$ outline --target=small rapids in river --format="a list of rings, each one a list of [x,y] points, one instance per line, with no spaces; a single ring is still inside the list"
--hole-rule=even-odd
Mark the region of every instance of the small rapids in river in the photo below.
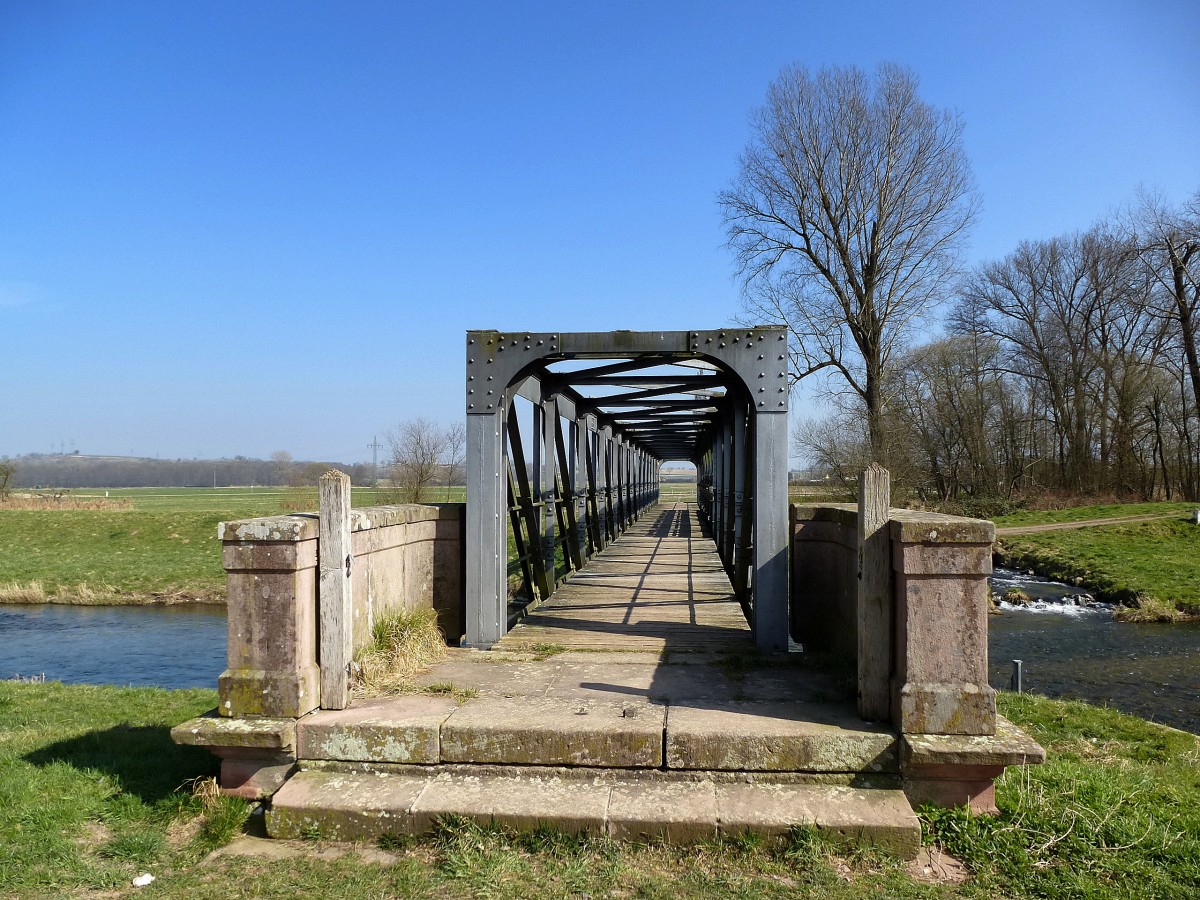
[[[1053,697],[1084,700],[1095,705],[1106,706],[1200,734],[1200,623],[1124,623],[1113,620],[1111,605],[1098,603],[1079,588],[1004,569],[997,569],[991,580],[993,593],[999,598],[1011,587],[1021,588],[1032,600],[1027,606],[1001,602],[1001,614],[989,617],[989,681],[994,688],[1008,689],[1015,659],[1023,660],[1023,690]]]

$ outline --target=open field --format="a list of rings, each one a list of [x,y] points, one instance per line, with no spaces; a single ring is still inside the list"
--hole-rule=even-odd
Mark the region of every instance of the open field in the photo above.
[[[226,585],[215,528],[219,521],[316,509],[316,488],[109,489],[107,500],[125,505],[117,509],[0,509],[0,602],[73,602],[78,603],[220,601]],[[1200,605],[1200,528],[1189,524],[1193,503],[1158,503],[1150,504],[1107,504],[1046,511],[1024,510],[995,519],[998,526],[1026,526],[1138,515],[1174,516],[1160,520],[1006,537],[1002,541],[1011,563],[1071,582],[1079,577],[1086,586],[1107,598],[1130,603],[1140,596],[1187,608]],[[394,491],[354,488],[353,503],[359,507],[396,501]],[[664,500],[694,499],[694,485],[666,485]],[[463,501],[463,488],[436,489],[433,500]],[[69,495],[83,502],[105,499],[103,490],[79,490]],[[809,500],[811,495],[799,495],[792,500]]]
[[[1004,563],[1020,568],[1029,568],[1047,577],[1080,584],[1108,601],[1140,605],[1148,617],[1170,617],[1172,609],[1200,612],[1200,528],[1190,521],[1195,504],[1161,503],[1088,506],[1043,512],[1025,511],[996,519],[997,526],[1034,525],[1144,515],[1162,515],[1168,518],[1002,537]]]
[[[389,896],[531,898],[581,897],[964,898],[1026,897],[1184,898],[1200,893],[1200,750],[1195,737],[1110,711],[1026,695],[1001,695],[1001,710],[1034,734],[1051,752],[1047,766],[1008,772],[998,786],[999,818],[926,810],[921,813],[929,847],[924,863],[906,864],[874,853],[846,852],[814,832],[798,831],[778,845],[750,839],[680,847],[620,845],[603,838],[577,838],[546,831],[516,836],[461,822],[447,822],[430,838],[384,840],[378,845],[340,845],[316,840],[274,844],[270,855],[241,833],[262,821],[245,802],[211,796],[212,756],[200,749],[172,745],[168,728],[215,705],[213,690],[181,691],[0,682],[0,884],[5,897],[133,896],[132,879],[144,872],[156,877],[146,896],[192,898],[334,896],[351,900]],[[203,861],[209,852],[234,840],[219,858]]]
[[[109,489],[108,499],[130,504],[126,509],[0,509],[0,602],[41,602],[48,600],[79,603],[219,601],[224,597],[225,575],[221,565],[217,526],[220,521],[317,509],[316,488],[262,489],[237,488]],[[393,491],[354,488],[352,496],[355,507],[395,501]],[[72,491],[70,497],[104,499],[105,490]],[[451,499],[462,500],[463,488],[451,488]],[[440,488],[432,496],[440,502],[448,493]]]

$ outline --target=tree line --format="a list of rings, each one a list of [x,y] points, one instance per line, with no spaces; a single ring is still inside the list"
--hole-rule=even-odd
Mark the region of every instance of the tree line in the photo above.
[[[914,73],[889,63],[872,78],[855,68],[787,69],[771,84],[733,186],[719,195],[745,295],[746,322],[782,321],[790,328],[793,383],[819,372],[831,374],[829,414],[800,424],[794,435],[797,448],[818,469],[849,480],[874,460],[890,468],[894,481],[930,499],[960,501],[1011,498],[1047,491],[1172,499],[1200,499],[1200,361],[1196,334],[1200,297],[1200,191],[1179,205],[1145,193],[1123,211],[1081,233],[1021,243],[1007,257],[963,271],[960,249],[979,208],[961,138],[961,120],[920,100]]]
[[[881,455],[898,479],[926,497],[948,500],[1024,496],[1049,490],[1074,494],[1200,500],[1200,374],[1195,319],[1200,302],[1200,192],[1175,208],[1145,197],[1134,208],[1085,232],[1021,244],[1005,258],[975,267],[961,280],[950,303],[944,336],[899,352],[884,381]],[[797,446],[822,466],[847,478],[875,455],[853,405],[841,404],[828,420],[803,424],[796,432]]]
[[[320,475],[334,467],[348,473],[355,484],[369,485],[372,478],[372,465],[364,463],[350,465],[320,461],[294,461],[289,453],[281,451],[266,460],[243,457],[203,460],[94,456],[79,454],[30,454],[0,461],[0,467],[9,472],[8,486],[12,489],[55,488],[63,489],[96,488],[157,487],[300,486],[315,485]]]
[[[288,451],[276,451],[266,460],[239,456],[229,459],[165,459],[67,454],[30,454],[14,458],[0,458],[0,496],[17,488],[73,489],[78,488],[281,486],[293,487],[316,486],[321,475],[333,467],[347,473],[355,486],[385,486],[394,489],[396,502],[418,503],[449,496],[449,487],[462,485],[465,453],[465,426],[461,423],[445,424],[419,417],[403,421],[385,434],[386,455],[377,469],[374,464],[295,460]]]

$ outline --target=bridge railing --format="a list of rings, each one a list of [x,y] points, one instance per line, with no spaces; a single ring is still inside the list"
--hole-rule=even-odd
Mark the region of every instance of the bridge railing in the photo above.
[[[874,642],[873,660],[861,655],[859,580],[859,510],[851,504],[791,505],[792,638],[809,650],[829,653],[858,663],[860,696],[885,692],[887,717],[903,732],[917,734],[992,735],[996,728],[994,692],[988,685],[987,654],[988,592],[994,525],[990,521],[897,509],[889,510],[885,550],[890,556],[891,581],[884,635]]]
[[[995,813],[994,779],[1008,766],[1043,763],[1045,751],[1023,732],[996,714],[995,692],[988,684],[988,582],[995,529],[990,521],[888,508],[885,500],[879,522],[880,541],[871,542],[860,518],[871,503],[790,506],[791,634],[808,652],[826,653],[852,662],[857,670],[859,711],[863,718],[890,721],[902,736],[901,772],[906,793],[914,804],[929,802],[941,806],[967,805],[979,812]]]
[[[219,532],[228,579],[228,666],[218,679],[219,713],[225,717],[299,717],[321,706],[321,671],[319,522],[317,514],[294,514],[222,523]],[[463,630],[463,504],[381,506],[349,510],[351,606],[349,629],[351,653],[369,641],[373,620],[392,609],[436,609],[439,626],[449,641],[457,641]]]

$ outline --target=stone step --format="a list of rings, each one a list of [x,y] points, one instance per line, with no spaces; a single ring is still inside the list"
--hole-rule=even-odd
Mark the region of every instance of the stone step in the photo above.
[[[414,696],[358,701],[346,710],[317,712],[297,722],[298,758],[312,760],[430,765],[461,764],[821,773],[896,773],[898,740],[889,728],[860,720],[850,706],[801,702],[699,701],[665,704],[634,697],[617,701],[603,697],[600,691],[583,691],[562,696],[522,697],[479,697],[460,704],[445,696]]]
[[[274,838],[320,837],[342,841],[373,840],[385,835],[422,834],[432,830],[440,817],[459,816],[484,824],[526,831],[545,825],[570,833],[604,834],[623,841],[686,843],[753,832],[771,837],[784,835],[794,826],[812,826],[841,842],[880,848],[904,858],[913,858],[920,844],[920,825],[903,792],[897,788],[869,788],[829,784],[752,781],[694,774],[686,778],[640,777],[634,773],[607,770],[525,773],[459,770],[451,772],[350,772],[301,770],[275,794],[266,815],[267,832]]]

